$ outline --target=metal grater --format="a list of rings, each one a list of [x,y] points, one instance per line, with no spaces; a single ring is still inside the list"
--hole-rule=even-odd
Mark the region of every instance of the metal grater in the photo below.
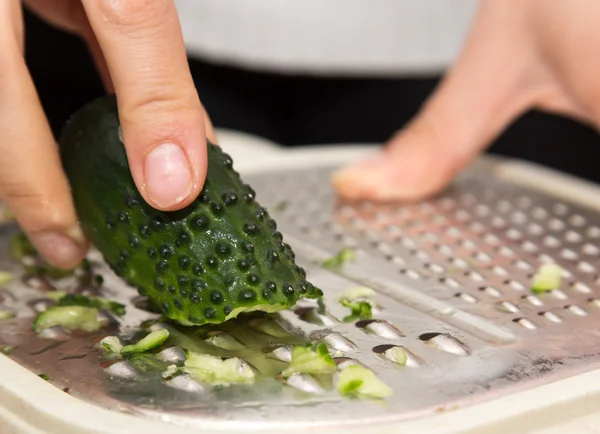
[[[344,399],[301,376],[286,386],[274,380],[255,385],[211,390],[187,378],[168,385],[161,378],[148,378],[125,362],[103,364],[94,343],[99,336],[54,334],[41,339],[28,332],[35,312],[47,306],[43,290],[17,279],[0,293],[1,307],[16,311],[17,318],[1,323],[0,346],[15,347],[9,357],[36,374],[47,374],[52,383],[78,398],[108,408],[189,427],[202,427],[207,420],[237,427],[241,431],[258,429],[361,426],[373,428],[379,423],[412,419],[501,397],[597,368],[600,364],[600,299],[598,295],[600,216],[582,208],[489,176],[487,172],[474,166],[440,197],[412,206],[338,203],[328,185],[333,166],[308,170],[300,169],[246,176],[247,181],[257,190],[258,200],[270,210],[286,240],[292,245],[310,280],[325,291],[326,316],[319,314],[314,303],[302,302],[294,309],[274,316],[281,326],[309,339],[326,343],[339,364],[358,363],[368,367],[395,390],[395,395],[384,402]],[[136,292],[122,284],[103,264],[104,296],[127,304],[128,313],[121,325],[122,332],[132,331],[144,320],[157,316],[144,310]],[[373,320],[346,323],[340,320],[349,312],[335,300],[340,292],[363,284],[376,289],[378,306]],[[565,269],[561,290],[535,295],[528,289],[533,275],[540,265],[553,260]],[[22,267],[9,259],[7,241],[16,228],[10,224],[0,226],[0,269],[22,273]],[[345,247],[356,248],[357,259],[335,272],[320,267],[321,262]],[[267,334],[256,351],[282,361],[289,357],[289,348]],[[390,361],[389,348],[402,345],[410,356],[406,367]],[[175,347],[161,355],[176,360],[180,355]],[[91,259],[100,261],[96,252],[90,253]]]

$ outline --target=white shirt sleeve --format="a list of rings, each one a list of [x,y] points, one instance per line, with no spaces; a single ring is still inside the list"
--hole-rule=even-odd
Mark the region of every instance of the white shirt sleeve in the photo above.
[[[477,0],[176,0],[185,39],[190,55],[215,61],[264,70],[353,75],[392,75],[437,73],[446,68],[455,58],[462,46],[477,7]]]

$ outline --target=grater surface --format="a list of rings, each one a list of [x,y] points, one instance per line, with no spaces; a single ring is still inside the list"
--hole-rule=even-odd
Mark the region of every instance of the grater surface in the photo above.
[[[413,418],[502,396],[597,368],[600,363],[600,302],[598,286],[600,215],[497,179],[472,168],[441,196],[423,203],[406,206],[338,203],[328,185],[333,167],[246,176],[262,204],[269,209],[311,281],[324,290],[329,316],[318,315],[313,304],[305,302],[276,316],[277,320],[311,340],[325,342],[333,352],[340,351],[337,363],[364,363],[396,391],[385,403],[343,399],[330,392],[311,393],[319,387],[302,378],[287,387],[273,381],[254,386],[210,391],[195,383],[165,385],[163,381],[142,376],[128,365],[103,363],[88,334],[40,339],[28,332],[36,309],[44,304],[43,291],[16,279],[0,293],[0,306],[16,311],[17,318],[1,323],[0,345],[15,347],[9,356],[35,373],[48,375],[53,383],[77,397],[113,409],[168,420],[181,425],[200,426],[207,418],[243,428],[300,428],[312,425],[364,424]],[[335,301],[340,292],[364,284],[377,290],[378,309],[373,320],[346,324],[341,319],[349,312]],[[103,295],[126,304],[128,312],[121,325],[122,330],[134,329],[141,321],[157,316],[140,308],[136,292],[122,284],[104,265],[100,265],[105,280]],[[557,262],[565,271],[561,289],[533,296],[528,287],[539,265],[549,261]],[[8,259],[8,238],[16,229],[11,223],[0,226],[0,269],[22,274],[21,266]],[[357,259],[336,272],[321,268],[320,263],[346,246],[356,249]],[[408,366],[398,366],[386,358],[387,350],[395,344],[409,350]],[[100,260],[94,251],[90,258]]]

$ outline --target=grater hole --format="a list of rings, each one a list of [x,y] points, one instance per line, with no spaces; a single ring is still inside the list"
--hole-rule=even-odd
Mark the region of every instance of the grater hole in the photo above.
[[[424,333],[418,338],[432,348],[456,355],[463,356],[469,355],[470,351],[466,345],[448,333]]]
[[[586,316],[587,314],[587,312],[582,308],[576,305],[567,305],[563,307],[565,308],[564,309],[570,312],[575,315],[580,316]]]
[[[514,256],[515,252],[513,250],[506,246],[500,246],[498,249],[498,253],[502,255],[507,257],[511,257]]]
[[[489,263],[491,260],[491,256],[488,254],[484,252],[478,252],[474,255],[474,259],[475,259],[480,262],[482,262]]]
[[[516,202],[518,207],[522,209],[526,209],[531,207],[533,203],[532,199],[530,197],[526,196],[520,196],[517,200]]]
[[[461,286],[461,284],[456,280],[452,278],[446,277],[441,277],[439,280],[439,282],[443,284],[452,288],[460,288]]]
[[[333,332],[326,330],[321,331],[316,331],[310,334],[309,339],[313,341],[318,341],[326,344],[328,348],[334,352],[339,351],[344,352],[350,352],[355,350],[358,348],[354,342],[343,336],[337,332]]]
[[[136,380],[140,378],[140,376],[136,369],[126,360],[109,360],[102,363],[101,362],[101,366],[106,373],[112,377],[130,380]]]
[[[561,323],[562,319],[556,314],[552,312],[547,311],[543,311],[538,313],[538,315],[543,317],[547,320],[554,323]]]
[[[564,259],[573,261],[578,259],[579,257],[577,253],[570,249],[566,248],[564,249],[562,249],[560,256]]]
[[[537,236],[538,236],[544,233],[544,230],[542,226],[536,223],[532,223],[527,226],[527,231],[530,235]]]
[[[529,294],[530,295],[523,295],[521,298],[529,303],[530,305],[538,307],[543,305],[544,304],[537,296]]]
[[[521,259],[514,261],[513,265],[520,270],[526,271],[530,271],[532,268],[532,266],[526,261]]]
[[[496,275],[501,276],[506,276],[508,275],[508,271],[504,267],[497,265],[496,265],[492,267],[492,270]]]
[[[473,250],[477,248],[477,245],[471,240],[467,239],[463,239],[460,243],[460,246],[466,249]]]
[[[525,329],[533,330],[537,328],[535,324],[530,320],[526,318],[517,318],[513,319],[513,323],[514,322],[522,327],[527,328]]]
[[[538,247],[533,242],[529,241],[526,241],[521,244],[521,248],[525,251],[531,253],[537,252],[538,251]]]
[[[481,282],[485,280],[484,276],[478,272],[474,271],[469,271],[464,274],[472,280],[476,282]]]
[[[586,235],[590,238],[591,238],[595,239],[600,238],[600,228],[596,227],[597,226],[592,226],[591,228],[590,226],[586,232]]]
[[[587,255],[593,256],[597,256],[600,252],[600,249],[596,246],[592,244],[588,243],[582,247],[582,252]]]
[[[494,287],[490,286],[486,286],[478,288],[480,291],[485,293],[490,296],[495,297],[500,297],[502,294],[499,290]]]
[[[165,385],[177,389],[190,393],[201,393],[206,391],[206,387],[197,382],[195,379],[188,374],[182,374],[184,375],[179,375],[165,381]]]
[[[185,362],[186,356],[185,351],[180,347],[176,346],[172,346],[164,349],[157,353],[157,357],[162,360],[167,362],[176,364]]]
[[[367,333],[371,334],[387,339],[398,339],[405,336],[400,330],[390,323],[384,320],[363,320],[356,322],[355,326],[361,329]]]
[[[492,226],[497,229],[502,229],[506,227],[507,225],[506,221],[502,218],[498,216],[497,216],[493,218],[491,222]]]
[[[560,240],[553,236],[550,235],[545,237],[544,236],[543,243],[546,247],[555,248],[560,246],[561,244]]]
[[[310,374],[302,373],[294,373],[289,378],[281,380],[286,384],[296,389],[306,393],[318,395],[326,393],[326,390],[321,383]]]
[[[532,211],[532,215],[535,219],[542,220],[548,217],[548,212],[544,209],[538,206],[536,206]]]
[[[583,216],[577,214],[573,215],[569,218],[569,223],[573,226],[577,227],[581,227],[585,225],[586,224],[586,220]]]
[[[487,205],[479,204],[477,205],[476,205],[474,210],[476,215],[480,217],[485,217],[491,214],[491,210]]]
[[[348,366],[357,365],[367,369],[369,368],[361,362],[353,358],[345,357],[334,357],[333,359],[339,369],[342,370]]]
[[[553,231],[557,232],[563,230],[565,227],[565,223],[561,220],[556,218],[552,218],[548,223],[548,227]]]
[[[507,280],[503,283],[513,289],[520,291],[525,290],[525,286],[521,283],[515,280],[509,279],[511,280]]]
[[[518,229],[512,228],[508,230],[507,230],[505,234],[508,239],[515,241],[521,240],[523,238],[523,234]]]
[[[528,219],[526,215],[526,214],[521,211],[516,211],[511,214],[511,215],[510,219],[513,224],[518,225],[522,225],[526,223]]]
[[[577,266],[578,270],[584,273],[592,273],[596,271],[596,268],[591,264],[585,261],[580,261]]]
[[[474,304],[478,302],[478,299],[472,295],[468,293],[463,292],[459,292],[455,294],[456,299],[457,298],[459,298],[464,301],[471,304]]]
[[[486,227],[481,223],[477,221],[476,221],[469,223],[469,231],[473,233],[474,234],[480,234],[486,231]]]
[[[439,274],[443,274],[445,271],[444,267],[436,263],[425,263],[424,266],[426,269],[430,270],[434,273]]]
[[[452,267],[463,270],[469,268],[468,263],[464,260],[460,258],[454,257],[448,259],[448,261],[451,267]]]
[[[585,294],[587,294],[592,293],[592,289],[586,284],[582,282],[575,282],[571,283],[572,288],[578,292]]]
[[[512,207],[511,203],[506,200],[502,200],[497,203],[497,210],[502,213],[505,213],[511,210],[513,208]]]
[[[569,211],[568,207],[564,204],[560,203],[556,203],[553,207],[553,212],[558,216],[565,216],[568,212]]]
[[[375,354],[382,358],[393,362],[398,363],[397,359],[394,355],[394,349],[400,349],[406,356],[406,361],[405,365],[409,367],[417,367],[425,363],[422,360],[404,346],[386,345],[379,345],[372,349]]]
[[[266,344],[262,349],[262,351],[266,356],[268,358],[284,362],[289,363],[291,362],[291,358],[293,346],[292,345],[278,344]]]
[[[497,303],[496,304],[496,309],[500,311],[506,313],[514,313],[512,314],[519,312],[519,308],[513,303],[508,301],[502,301]]]
[[[596,298],[590,298],[586,301],[588,301],[588,303],[597,308],[600,308],[600,299]]]
[[[332,315],[328,313],[324,314],[319,313],[318,308],[314,307],[310,307],[301,307],[294,310],[294,312],[302,321],[313,324],[318,325],[329,326],[333,326],[337,325],[340,321]]]
[[[565,233],[565,240],[571,243],[577,243],[581,242],[582,238],[581,234],[577,232],[570,230]]]

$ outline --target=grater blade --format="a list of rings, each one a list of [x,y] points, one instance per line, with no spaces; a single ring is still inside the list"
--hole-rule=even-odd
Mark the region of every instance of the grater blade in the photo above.
[[[339,363],[359,363],[370,368],[396,392],[385,403],[344,399],[303,377],[284,386],[274,380],[256,385],[210,390],[183,378],[172,384],[145,375],[126,363],[104,363],[94,343],[105,334],[33,336],[29,331],[34,313],[47,304],[42,290],[15,278],[1,293],[1,307],[15,311],[18,317],[1,323],[0,345],[14,347],[9,357],[37,374],[47,374],[52,382],[74,396],[108,408],[170,421],[183,426],[200,426],[208,419],[244,430],[359,425],[363,426],[430,415],[438,411],[475,404],[595,369],[600,365],[600,301],[598,287],[600,216],[585,209],[489,176],[486,172],[471,169],[440,197],[410,206],[338,202],[328,186],[333,167],[265,173],[246,177],[263,205],[268,208],[297,255],[297,262],[306,268],[309,279],[324,290],[328,315],[319,314],[312,303],[302,302],[294,309],[275,315],[280,324],[302,337],[326,343]],[[102,295],[126,304],[128,313],[120,325],[122,332],[132,333],[142,321],[157,317],[144,309],[136,292],[122,284],[102,262],[96,251],[89,254],[106,280]],[[378,308],[373,321],[343,322],[348,311],[336,301],[340,292],[363,284],[376,289]],[[541,264],[553,260],[565,270],[561,289],[534,296],[528,288],[533,275]],[[9,260],[8,239],[17,230],[13,224],[0,225],[0,268],[23,276],[22,266]],[[320,263],[346,246],[356,249],[356,260],[335,272],[321,267]],[[271,336],[251,350],[263,356],[286,359],[286,345]],[[400,345],[409,355],[407,366],[399,366],[389,359],[391,347]],[[164,357],[179,357],[176,348]]]

